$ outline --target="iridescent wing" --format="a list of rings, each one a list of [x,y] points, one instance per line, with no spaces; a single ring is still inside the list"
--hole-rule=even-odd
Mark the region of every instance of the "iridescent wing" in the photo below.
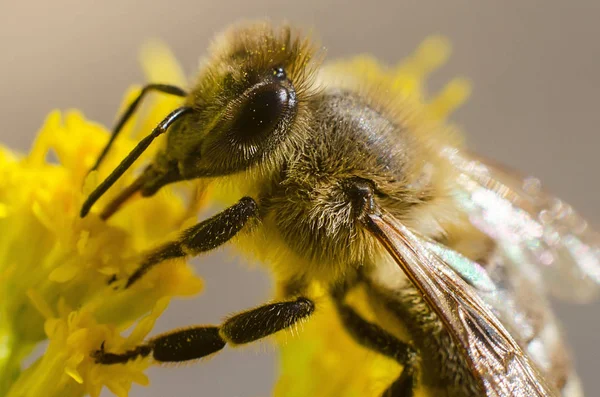
[[[440,253],[431,248],[429,241],[416,235],[392,216],[384,212],[365,217],[364,223],[367,228],[387,250],[445,325],[457,345],[461,348],[473,374],[480,382],[481,387],[489,397],[514,397],[557,396],[558,394],[540,374],[535,366],[488,306],[477,293],[476,289],[455,273]]]
[[[589,301],[600,293],[600,235],[590,228],[586,221],[574,211],[572,207],[542,190],[536,178],[524,178],[485,159],[453,149],[443,151],[459,171],[457,198],[468,214],[472,223],[495,240],[503,252],[506,262],[519,268],[520,272],[553,295],[561,298],[579,302]]]

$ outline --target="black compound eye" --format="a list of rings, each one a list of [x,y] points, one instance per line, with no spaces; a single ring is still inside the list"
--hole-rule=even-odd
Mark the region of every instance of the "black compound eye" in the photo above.
[[[290,101],[290,96],[287,89],[277,83],[269,83],[257,87],[248,93],[244,94],[245,97],[239,109],[231,127],[231,131],[239,138],[244,139],[244,138],[251,139],[273,131],[286,112]]]

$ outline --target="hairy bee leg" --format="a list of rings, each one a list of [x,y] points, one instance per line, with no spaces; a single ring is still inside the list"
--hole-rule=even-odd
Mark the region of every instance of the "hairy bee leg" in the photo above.
[[[331,293],[337,310],[343,325],[348,332],[360,345],[393,359],[403,366],[403,370],[398,379],[383,393],[382,397],[412,397],[413,395],[415,366],[417,358],[417,353],[412,346],[403,342],[377,325],[370,322],[364,319],[350,306],[344,302],[346,289],[338,288]]]
[[[336,308],[345,327],[354,339],[362,345],[381,354],[391,358],[395,360],[402,365],[411,364],[415,361],[416,351],[408,344],[401,341],[377,325],[364,320],[355,310],[348,305],[342,303],[338,303]]]
[[[120,354],[106,352],[103,344],[99,350],[93,353],[96,362],[103,364],[113,364],[124,363],[138,357],[145,357],[151,354],[153,359],[159,362],[179,362],[201,358],[217,352],[227,344],[238,345],[249,343],[263,338],[290,327],[311,315],[315,309],[312,301],[306,298],[301,297],[294,300],[268,304],[234,315],[226,320],[219,326],[199,326],[170,332],[153,338],[147,343]]]
[[[125,111],[120,117],[113,130],[110,138],[97,159],[94,165],[90,170],[90,172],[97,169],[107,154],[115,140],[120,133],[123,127],[135,112],[142,100],[146,95],[148,93],[154,91],[175,96],[184,97],[187,95],[186,91],[176,86],[164,84],[149,84],[144,86],[139,94],[133,102],[129,105]]]
[[[386,390],[382,395],[382,397],[414,397],[414,369],[412,368],[405,367],[400,375]]]
[[[129,277],[125,288],[129,287],[138,280],[154,266],[166,260],[184,256],[195,255],[211,250],[225,243],[237,234],[251,218],[255,218],[258,214],[258,205],[251,197],[243,197],[239,202],[208,219],[184,231],[179,240],[166,243],[149,254],[133,274]]]

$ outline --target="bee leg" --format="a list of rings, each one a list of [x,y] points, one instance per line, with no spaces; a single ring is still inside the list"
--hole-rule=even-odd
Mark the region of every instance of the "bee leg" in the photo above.
[[[397,380],[392,383],[384,392],[381,397],[414,397],[414,369],[405,368],[400,375]]]
[[[255,218],[258,214],[258,205],[251,197],[244,197],[237,203],[212,217],[184,231],[178,240],[166,243],[151,252],[128,279],[125,288],[129,287],[139,279],[154,266],[166,260],[191,255],[196,255],[213,249],[225,243],[237,234],[251,218]]]
[[[103,343],[100,349],[92,354],[98,364],[114,364],[123,363],[139,357],[146,357],[151,354],[153,359],[159,362],[181,362],[201,358],[220,351],[226,344],[237,345],[249,343],[260,339],[292,326],[312,314],[314,310],[314,305],[312,301],[306,298],[301,297],[294,300],[268,304],[234,315],[226,320],[219,326],[200,326],[169,332],[153,338],[145,344],[120,354],[105,352]]]
[[[115,140],[126,123],[136,111],[143,98],[145,97],[147,93],[154,91],[181,97],[185,97],[187,94],[184,90],[176,86],[164,84],[149,84],[144,86],[139,94],[133,102],[132,102],[121,116],[113,129],[111,137],[96,161],[90,172],[97,169],[107,154]]]
[[[350,306],[344,302],[346,292],[346,288],[335,288],[332,292],[333,300],[343,325],[352,338],[361,345],[376,352],[393,359],[403,366],[402,372],[397,380],[383,393],[382,397],[413,397],[414,382],[417,358],[417,353],[412,346],[400,340],[379,326],[364,319]]]

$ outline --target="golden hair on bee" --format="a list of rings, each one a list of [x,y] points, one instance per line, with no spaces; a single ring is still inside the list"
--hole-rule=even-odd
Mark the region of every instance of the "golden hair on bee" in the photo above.
[[[324,288],[345,330],[358,344],[397,361],[404,370],[383,394],[387,396],[412,396],[420,387],[432,391],[430,395],[507,397],[552,396],[569,384],[576,391],[576,377],[572,372],[543,288],[532,274],[579,275],[571,280],[593,292],[599,287],[588,273],[590,265],[561,245],[574,240],[593,251],[590,241],[600,241],[594,231],[573,231],[574,222],[562,218],[547,206],[556,201],[544,192],[525,189],[527,181],[465,150],[459,134],[425,111],[422,104],[395,88],[395,73],[367,58],[322,65],[322,52],[313,41],[287,25],[277,28],[266,22],[232,27],[216,39],[190,91],[159,84],[148,85],[122,116],[98,164],[146,92],[153,90],[184,97],[184,104],[164,119],[92,193],[80,211],[84,217],[98,198],[122,175],[157,136],[167,133],[166,145],[141,175],[99,214],[106,221],[135,191],[150,197],[166,184],[198,179],[214,186],[212,198],[234,197],[237,201],[216,215],[184,231],[179,238],[149,251],[133,274],[127,276],[126,289],[164,260],[200,254],[231,241],[266,265],[277,282],[278,301],[236,314],[217,326],[199,326],[163,334],[128,352],[112,353],[101,349],[94,354],[100,364],[115,364],[151,354],[157,362],[189,361],[215,353],[227,344],[238,345],[253,342],[300,323],[312,314],[319,300],[309,294],[315,284]],[[386,313],[368,322],[345,301],[349,291],[363,287],[374,313]],[[543,246],[557,256],[552,268],[541,263],[534,247]],[[531,227],[564,237],[555,248],[537,234],[531,236]]]
[[[211,70],[217,71],[217,75],[221,74],[218,70],[225,69],[226,73],[230,73],[239,81],[250,81],[259,77],[257,74],[265,70],[271,70],[275,67],[283,67],[288,77],[292,82],[297,92],[307,94],[314,90],[314,74],[320,65],[324,55],[323,50],[315,39],[288,24],[283,24],[277,27],[267,22],[256,22],[240,25],[235,25],[215,38],[209,48],[209,55],[203,63]],[[198,84],[193,92],[202,95],[202,84]]]

